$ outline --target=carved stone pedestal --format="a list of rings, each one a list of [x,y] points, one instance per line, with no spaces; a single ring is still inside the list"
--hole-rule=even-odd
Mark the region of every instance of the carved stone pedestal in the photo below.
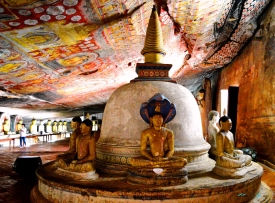
[[[162,186],[167,186],[178,185],[186,183],[188,180],[188,176],[187,178],[188,173],[187,169],[183,168],[138,168],[134,167],[130,169],[129,170],[127,177],[127,182],[133,184],[155,185]]]
[[[237,179],[226,179],[216,175],[210,171],[200,174],[191,176],[186,183],[174,186],[164,186],[148,185],[132,184],[128,183],[126,175],[112,175],[99,173],[98,179],[94,180],[75,180],[70,177],[60,174],[52,161],[38,168],[37,172],[38,184],[32,191],[30,200],[34,203],[49,203],[53,202],[58,203],[70,202],[81,203],[100,203],[104,202],[113,203],[142,203],[146,202],[153,203],[200,203],[204,202],[208,203],[212,202],[219,203],[241,203],[245,202],[254,203],[264,203],[271,202],[273,194],[269,187],[261,181],[261,177],[263,170],[261,166],[256,163],[251,164],[257,169],[247,173],[243,178]]]

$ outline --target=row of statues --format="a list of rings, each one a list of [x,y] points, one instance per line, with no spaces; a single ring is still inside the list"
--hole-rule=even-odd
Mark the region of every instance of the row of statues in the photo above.
[[[174,156],[174,134],[172,130],[166,128],[165,125],[175,117],[176,113],[176,107],[163,95],[158,93],[149,100],[141,105],[140,114],[143,120],[149,124],[149,127],[141,132],[140,151],[142,156],[131,158],[130,163],[131,166],[127,177],[129,183],[141,183],[161,185],[173,185],[185,183],[188,179],[187,176],[188,172],[185,168],[187,161],[185,158]],[[231,119],[225,115],[220,118],[218,111],[211,111],[209,114],[209,125],[208,130],[211,147],[209,153],[216,157],[216,165],[213,170],[214,173],[220,176],[232,178],[240,178],[253,169],[251,165],[252,158],[248,155],[243,154],[243,152],[234,148],[234,140],[233,135],[230,131],[232,124]],[[56,157],[55,165],[59,168],[66,171],[74,173],[88,173],[93,172],[95,175],[96,143],[99,138],[100,130],[97,135],[92,130],[92,121],[88,119],[81,121],[80,117],[74,117],[71,123],[73,130],[70,139],[70,147],[68,151]],[[92,179],[98,178],[98,175],[90,177]],[[218,128],[217,123],[219,124],[220,128]]]
[[[142,104],[140,111],[141,116],[145,122],[149,123],[149,127],[141,132],[141,145],[140,150],[142,156],[133,158],[130,160],[131,168],[128,177],[128,182],[133,183],[140,183],[144,181],[148,184],[165,185],[173,185],[187,183],[187,169],[184,168],[187,163],[185,158],[173,156],[174,154],[174,134],[172,130],[166,128],[165,125],[175,117],[176,113],[175,106],[163,95],[158,93],[151,98],[148,102]],[[92,124],[91,120],[87,119],[83,121],[78,117],[72,119],[72,125],[73,131],[70,138],[70,147],[68,151],[63,154],[57,156],[55,164],[60,170],[64,170],[69,173],[78,174],[88,174],[95,171],[96,145],[99,135],[97,135],[98,131],[94,133],[92,131]],[[95,179],[95,176],[89,176],[90,179]]]
[[[40,132],[45,133],[43,132],[50,133],[66,133],[67,131],[67,122],[65,121],[60,121],[62,120],[58,121],[60,122],[54,121],[52,126],[52,121],[50,120],[47,121],[47,125],[45,126],[43,122],[44,121],[40,121],[40,125],[37,126],[36,121],[35,119],[32,119],[32,122],[30,126],[30,133],[36,134],[36,133]]]
[[[66,121],[62,121],[60,120],[59,122],[55,121],[53,122],[53,126],[51,120],[48,120],[46,127],[43,122],[41,120],[39,125],[36,124],[36,120],[34,119],[32,119],[32,121],[30,125],[29,132],[35,134],[39,132],[54,133],[66,133],[67,131],[67,123]],[[3,124],[3,130],[4,134],[8,134],[10,131],[10,121],[6,119]],[[21,118],[16,125],[15,129],[16,133],[19,133],[19,131],[22,127],[23,121]]]

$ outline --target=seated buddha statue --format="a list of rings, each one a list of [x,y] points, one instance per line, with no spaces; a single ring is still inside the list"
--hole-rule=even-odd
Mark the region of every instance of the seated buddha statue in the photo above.
[[[32,122],[30,126],[30,132],[33,134],[37,134],[37,126],[36,121],[33,117]]]
[[[52,127],[51,122],[52,124],[51,120],[48,120],[47,122],[46,129],[47,134],[48,133],[52,133]]]
[[[138,177],[144,175],[145,180],[151,175],[150,181],[147,180],[144,182],[160,185],[170,185],[184,183],[187,181],[187,170],[182,168],[187,164],[186,158],[173,156],[174,152],[174,135],[173,131],[163,126],[171,120],[176,116],[176,110],[174,104],[170,103],[168,99],[162,94],[158,93],[151,98],[148,103],[143,103],[140,110],[141,116],[146,122],[150,124],[149,128],[146,129],[141,132],[140,150],[142,157],[137,157],[130,159],[130,163],[133,167],[130,171],[130,175],[128,175],[129,182],[133,182],[135,183],[139,182],[138,178],[133,177],[135,173]],[[161,174],[163,178],[162,180],[158,177],[155,177]]]
[[[95,171],[95,167],[96,149],[95,139],[93,135],[91,134],[92,124],[91,120],[87,119],[81,123],[80,128],[81,133],[77,135],[76,142],[76,148],[71,150],[72,153],[70,153],[66,156],[59,158],[59,159],[56,164],[59,168],[69,171],[73,172],[82,173],[88,172]]]
[[[62,121],[60,119],[58,126],[58,132],[61,133],[63,132],[63,128]]]
[[[208,114],[209,125],[208,126],[208,140],[207,140],[211,146],[210,150],[209,151],[210,157],[211,155],[214,159],[216,155],[216,138],[218,131],[219,133],[219,129],[217,125],[217,124],[219,120],[219,112],[214,110],[211,110]]]
[[[232,128],[232,123],[230,118],[226,116],[222,116],[219,120],[220,130],[217,134],[216,139],[216,165],[213,170],[214,173],[221,176],[226,177],[235,178],[239,178],[243,177],[246,173],[254,169],[251,167],[251,163],[252,159],[249,155],[245,155],[241,150],[237,150],[235,149],[234,138],[232,132],[228,131]]]
[[[20,133],[19,132],[22,127],[23,121],[21,118],[16,125],[16,133]]]
[[[10,131],[10,120],[6,119],[4,121],[3,127],[3,131],[5,135],[9,135],[8,134]]]
[[[57,133],[58,132],[57,121],[54,120],[52,128],[52,132],[55,133]]]
[[[82,121],[80,117],[74,117],[72,120],[71,125],[71,129],[72,127],[73,131],[70,136],[69,146],[69,150],[67,151],[63,154],[58,155],[56,159],[57,164],[58,166],[58,162],[60,159],[67,160],[65,159],[70,159],[70,157],[74,158],[76,154],[76,140],[79,135],[81,135],[81,131],[80,129],[81,123]]]

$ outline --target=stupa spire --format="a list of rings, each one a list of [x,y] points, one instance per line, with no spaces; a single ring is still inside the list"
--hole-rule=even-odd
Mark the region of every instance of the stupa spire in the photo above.
[[[156,7],[154,4],[152,11],[149,21],[149,22],[146,34],[145,43],[144,47],[141,52],[141,53],[145,58],[145,63],[162,63],[162,61],[163,57],[166,53],[163,47],[163,39],[160,21],[159,22],[159,18]]]

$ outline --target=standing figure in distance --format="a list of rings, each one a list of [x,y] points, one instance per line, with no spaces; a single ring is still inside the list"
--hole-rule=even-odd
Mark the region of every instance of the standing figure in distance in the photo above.
[[[26,146],[26,135],[27,129],[25,128],[25,124],[22,124],[22,126],[20,130],[19,129],[20,135],[20,148],[24,146]]]
[[[219,133],[219,127],[218,129],[217,124],[219,120],[219,112],[213,110],[209,112],[208,117],[209,122],[208,131],[208,135],[209,139],[208,141],[211,146],[210,151],[209,149],[210,157],[211,155],[214,159],[216,155],[216,138],[218,131]]]

